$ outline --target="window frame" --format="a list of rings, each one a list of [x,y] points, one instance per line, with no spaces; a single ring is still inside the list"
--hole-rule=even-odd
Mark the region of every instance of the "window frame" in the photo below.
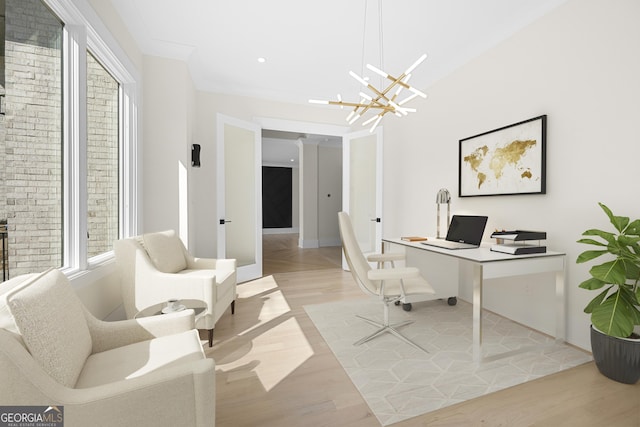
[[[126,55],[99,18],[85,0],[42,0],[63,23],[63,105],[62,109],[63,149],[63,257],[61,270],[69,277],[96,268],[113,261],[113,250],[90,258],[87,255],[88,202],[87,193],[87,67],[87,52],[91,53],[119,83],[119,175],[119,219],[119,238],[135,235],[139,227],[138,203],[139,181],[137,174],[139,168],[138,143],[140,135],[138,120],[141,85],[139,74]]]

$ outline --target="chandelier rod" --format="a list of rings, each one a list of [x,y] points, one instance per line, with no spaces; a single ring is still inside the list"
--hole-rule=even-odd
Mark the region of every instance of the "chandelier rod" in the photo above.
[[[383,29],[382,8],[382,4],[383,0],[378,0],[378,23],[379,35],[378,33],[379,41],[379,68],[384,70],[384,58],[383,35]],[[382,84],[382,80],[381,82],[380,84]]]
[[[362,42],[361,59],[361,71],[360,75],[364,75],[365,69],[365,54],[366,36],[367,10],[368,0],[364,0],[364,7],[363,30]]]

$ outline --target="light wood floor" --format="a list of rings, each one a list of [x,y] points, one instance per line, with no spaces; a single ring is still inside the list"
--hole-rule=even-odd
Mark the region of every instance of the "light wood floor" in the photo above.
[[[264,244],[264,279],[239,285],[235,316],[226,312],[216,325],[213,348],[205,351],[216,360],[216,427],[261,426],[350,426],[367,427],[380,425],[304,311],[303,305],[365,297],[349,275],[340,269],[340,248],[325,248],[318,250],[301,250],[296,247],[297,236],[266,236]],[[632,386],[614,382],[600,375],[592,362],[579,367],[433,412],[399,423],[393,427],[444,426],[567,426],[594,427],[609,426],[640,427],[640,383]]]

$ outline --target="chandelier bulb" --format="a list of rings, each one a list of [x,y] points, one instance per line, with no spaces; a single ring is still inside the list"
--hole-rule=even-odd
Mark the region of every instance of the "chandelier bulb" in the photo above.
[[[419,65],[425,60],[427,56],[425,52],[414,64],[413,64],[406,70],[404,74],[409,74]]]
[[[355,79],[359,82],[366,87],[369,85],[368,82],[354,72],[350,70],[349,74]]]

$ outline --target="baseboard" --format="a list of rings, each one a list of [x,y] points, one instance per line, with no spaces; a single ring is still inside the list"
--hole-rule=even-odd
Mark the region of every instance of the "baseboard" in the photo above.
[[[319,246],[322,247],[330,247],[341,246],[341,241],[339,237],[335,237],[333,238],[324,238],[319,240]]]
[[[308,240],[299,239],[298,244],[299,248],[318,248],[320,247],[319,242],[317,239],[306,239]]]
[[[262,234],[264,235],[277,234],[295,234],[299,233],[299,227],[293,227],[291,228],[270,228],[262,229]]]

